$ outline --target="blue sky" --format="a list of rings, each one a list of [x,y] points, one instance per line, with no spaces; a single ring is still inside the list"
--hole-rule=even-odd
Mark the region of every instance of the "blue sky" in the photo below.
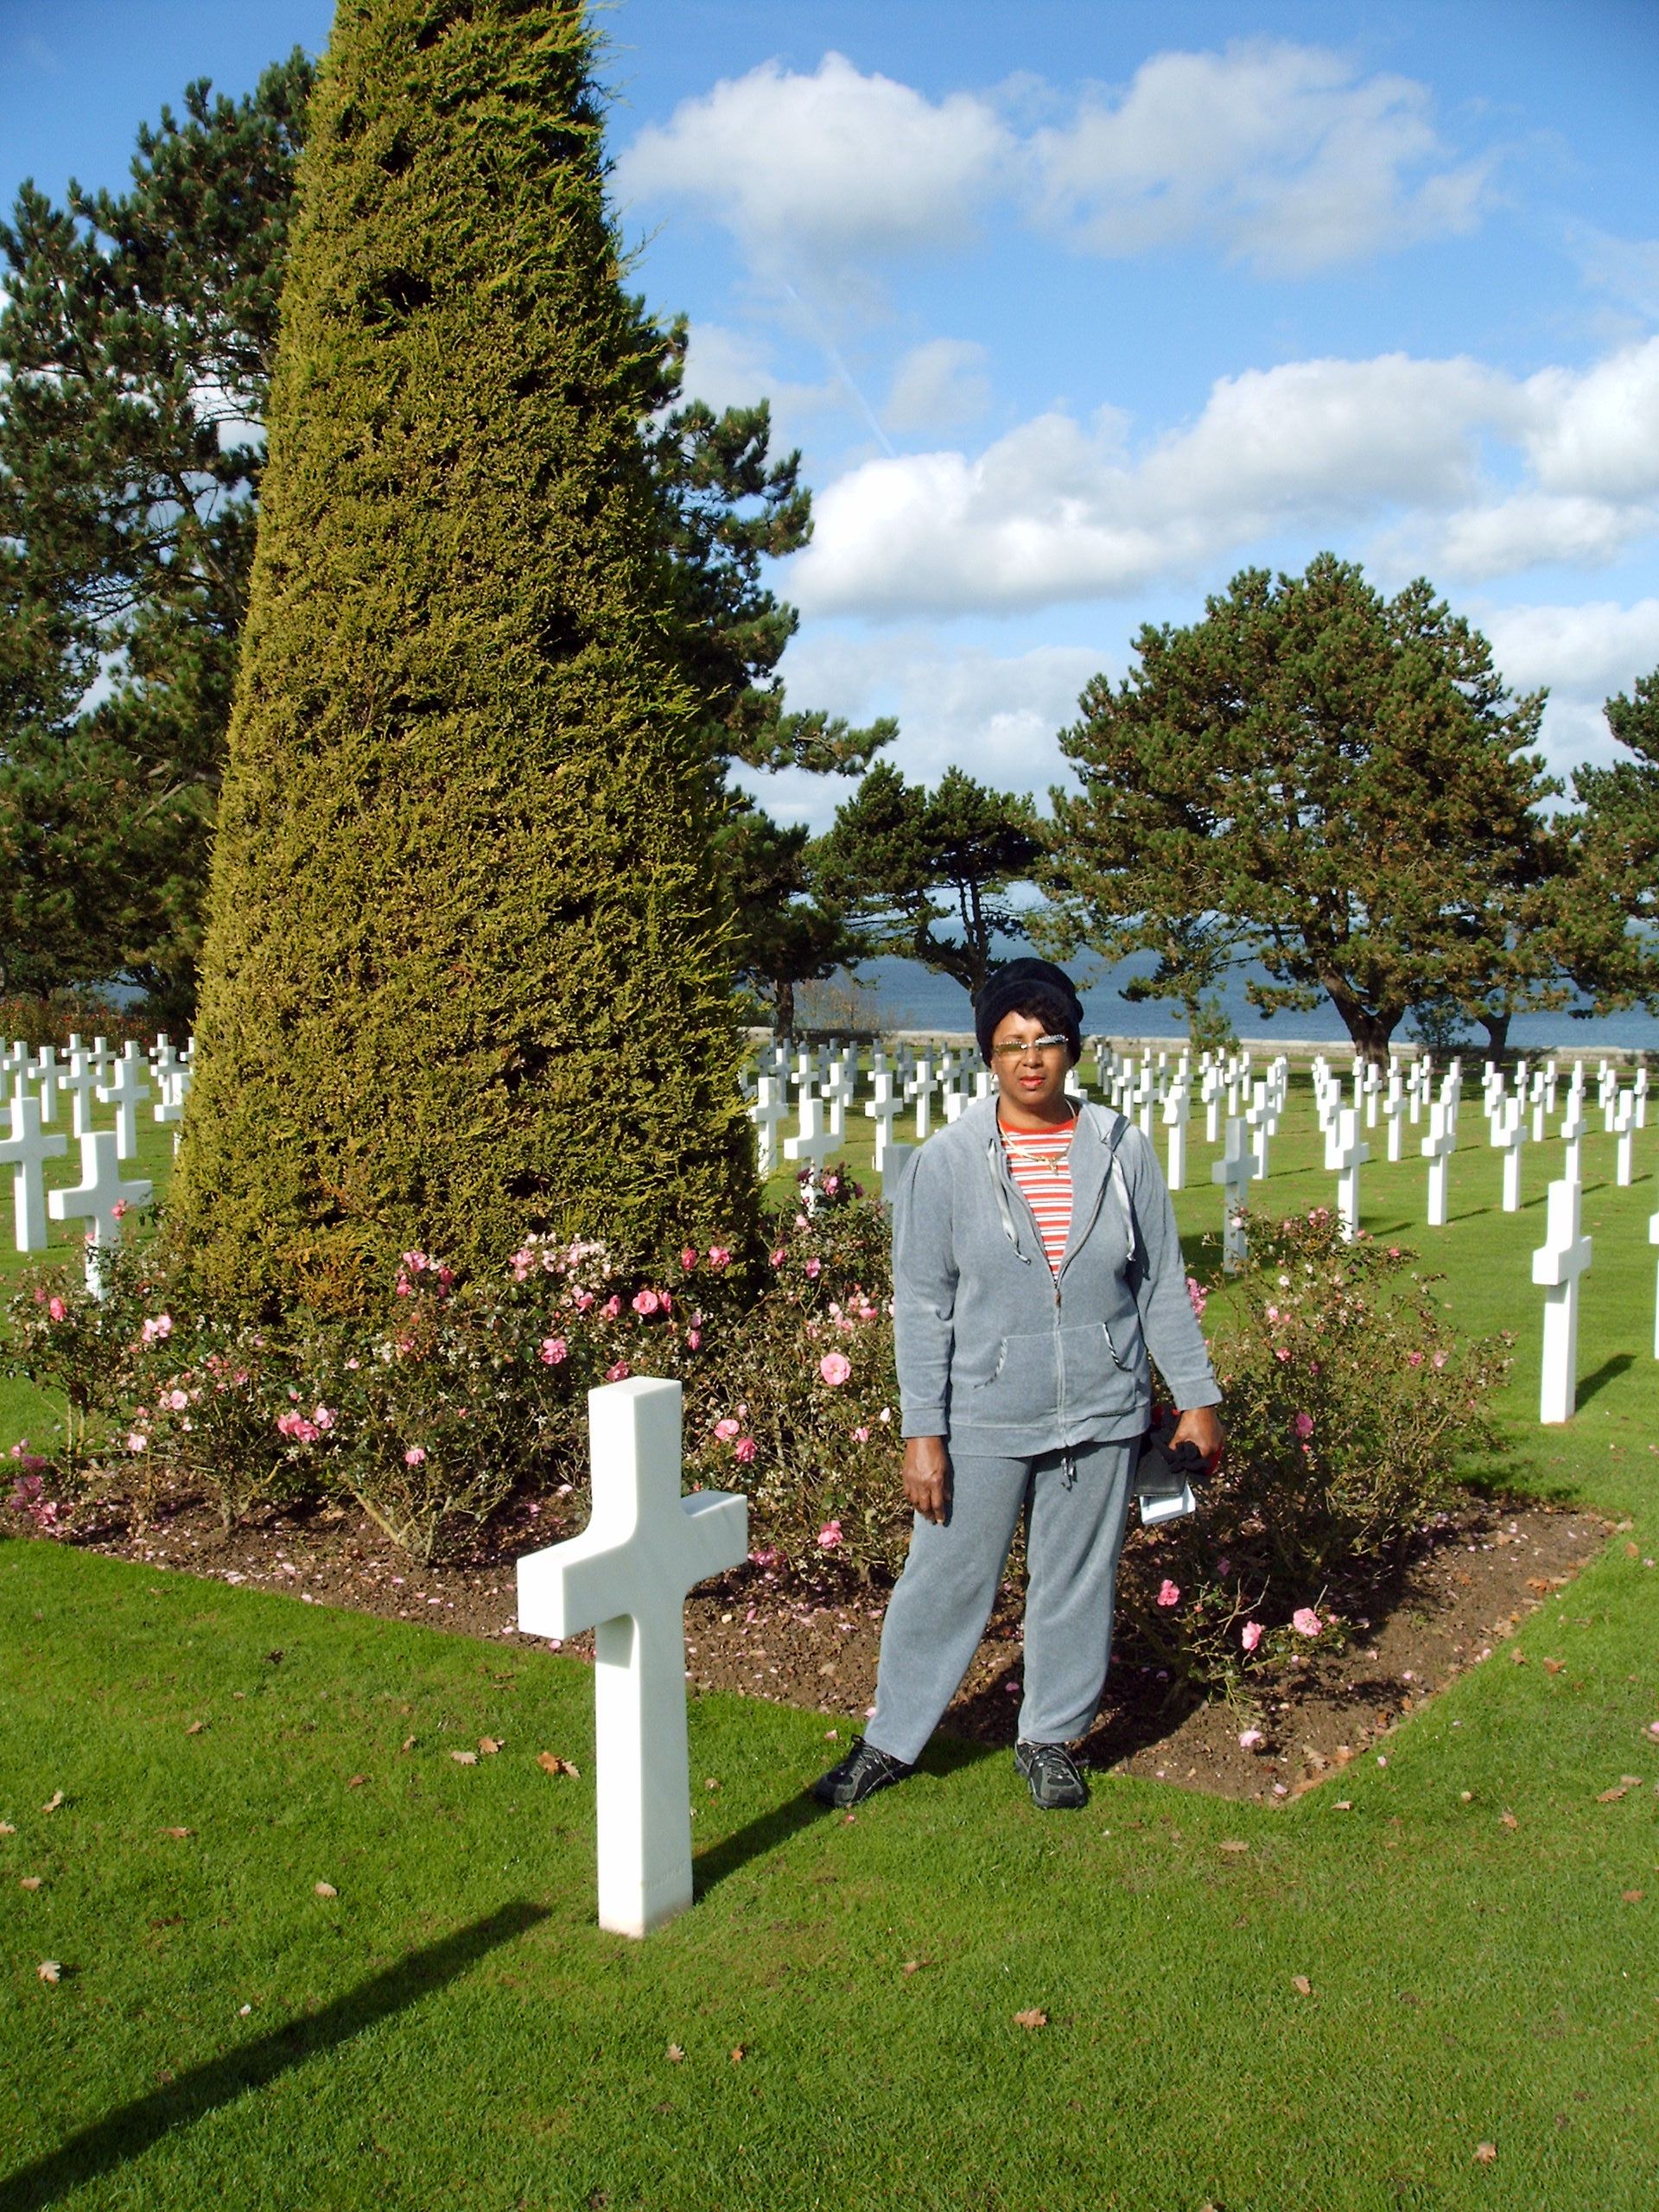
[[[995,782],[1040,791],[1064,771],[1054,740],[1091,672],[1122,673],[1141,622],[1190,620],[1240,566],[1299,567],[1324,546],[1359,560],[1384,588],[1421,572],[1485,630],[1516,688],[1550,687],[1546,749],[1558,770],[1609,753],[1600,701],[1659,664],[1659,220],[1650,118],[1659,77],[1659,10],[1638,0],[1414,0],[1354,15],[1329,6],[1043,0],[791,4],[789,0],[622,0],[608,11],[616,202],[648,297],[692,319],[691,383],[715,402],[771,395],[783,442],[802,446],[820,518],[815,544],[779,577],[804,617],[785,667],[796,704],[900,715],[902,765],[930,779],[955,761]],[[333,11],[320,0],[0,0],[0,184],[121,181],[137,126],[200,73],[238,92],[296,41],[318,49]],[[780,778],[769,803],[822,822],[839,791]]]

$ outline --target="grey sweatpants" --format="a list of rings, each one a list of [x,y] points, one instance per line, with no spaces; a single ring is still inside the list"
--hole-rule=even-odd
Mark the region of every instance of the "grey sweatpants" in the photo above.
[[[1071,1484],[1058,1452],[1031,1459],[951,1458],[950,1503],[941,1525],[916,1516],[907,1562],[889,1602],[881,1637],[875,1707],[865,1736],[876,1747],[909,1763],[918,1759],[969,1666],[990,1617],[1009,1547],[1023,1507],[1026,1513],[1028,1580],[1024,1630],[1024,1685],[1017,1731],[1020,1739],[1064,1742],[1085,1733],[1097,1709],[1109,1658],[1116,1572],[1126,1529],[1131,1473],[1141,1447],[1138,1440],[1075,1446]]]

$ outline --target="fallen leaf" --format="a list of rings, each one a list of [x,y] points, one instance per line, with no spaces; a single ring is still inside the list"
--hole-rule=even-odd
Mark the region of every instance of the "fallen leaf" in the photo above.
[[[366,1777],[361,1774],[356,1774],[348,1778],[346,1786],[350,1789],[355,1789],[365,1785],[366,1782]]]
[[[199,1719],[188,1725],[184,1732],[188,1736],[194,1737],[204,1732],[207,1725],[205,1721]]]
[[[0,1834],[12,1834],[17,1832],[14,1825],[9,1822],[0,1821]]]
[[[666,2056],[671,2063],[679,2063],[683,2060],[684,2055],[683,2049],[676,2044],[671,2043],[667,2047]]]
[[[20,1878],[19,1886],[23,1890],[29,1891],[38,1891],[42,1885],[42,1878],[35,1876]]]
[[[478,1764],[478,1753],[472,1751],[457,1750],[451,1752],[452,1759],[454,1763],[469,1766]]]
[[[61,1963],[54,1960],[45,1960],[37,1966],[37,1976],[44,1984],[55,1985],[60,1982],[62,1972]]]
[[[325,1881],[319,1881],[314,1885],[315,1894],[326,1899],[335,1898],[339,1894],[335,1886]]]
[[[549,1751],[543,1751],[538,1756],[537,1764],[550,1776],[566,1776],[571,1778],[579,1778],[579,1771],[574,1764]]]
[[[501,1745],[499,1740],[486,1735],[479,1739],[478,1747],[480,1753],[486,1756],[493,1756],[499,1752]]]
[[[1626,1889],[1622,1893],[1622,1902],[1633,1903],[1643,1901],[1645,1893],[1640,1889]]]
[[[1510,1656],[1514,1663],[1524,1665],[1528,1663],[1527,1656],[1520,1648],[1516,1647],[1511,1649]]]
[[[1548,1579],[1540,1577],[1531,1577],[1527,1579],[1527,1587],[1542,1595],[1548,1593],[1551,1585]]]
[[[1518,1821],[1512,1812],[1506,1809],[1498,1815],[1501,1824],[1513,1830],[1518,1827]]]
[[[1352,1801],[1340,1800],[1335,1802],[1334,1809],[1345,1810],[1352,1809]]]
[[[1307,1976],[1301,1974],[1292,1977],[1292,1985],[1298,1993],[1304,1996],[1310,1996],[1312,1993],[1311,1981]]]
[[[183,1840],[188,1838],[194,1833],[188,1827],[176,1826],[165,1827],[159,1831],[162,1835],[173,1840]]]
[[[731,2061],[734,2063],[741,2063],[746,2056],[746,2047],[741,2044],[733,2048],[730,2054]]]
[[[837,1729],[831,1728],[824,1732],[824,1740],[830,1741],[838,1740],[838,1732]]]
[[[1620,1784],[1609,1787],[1599,1794],[1597,1802],[1604,1803],[1614,1802],[1622,1798],[1627,1792],[1627,1785]]]
[[[404,1740],[401,1747],[402,1752],[408,1753],[416,1746],[416,1738],[412,1735]]]
[[[1478,2145],[1473,2155],[1477,2162],[1486,2164],[1495,2162],[1497,2155],[1496,2145],[1489,2141],[1484,2141]]]
[[[64,1791],[60,1789],[54,1791],[50,1798],[41,1808],[43,1813],[50,1814],[61,1807],[66,1802]]]
[[[1017,2012],[1014,2016],[1014,2023],[1025,2029],[1033,2031],[1048,2025],[1048,2016],[1045,2011],[1036,2007],[1027,2011]]]
[[[1643,1777],[1627,1774],[1622,1774],[1619,1778],[1620,1783],[1627,1788],[1642,1788]]]
[[[1626,1555],[1631,1557],[1637,1557],[1640,1555],[1640,1547],[1635,1541],[1627,1541],[1625,1547]]]
[[[1246,1841],[1240,1840],[1223,1840],[1218,1846],[1220,1851],[1230,1853],[1247,1853],[1249,1847]]]
[[[1563,1671],[1566,1662],[1558,1658],[1546,1657],[1542,1662],[1547,1671],[1553,1675]]]
[[[903,1963],[902,1972],[907,1975],[913,1974],[919,1970],[924,1962],[919,1960],[911,1960]]]

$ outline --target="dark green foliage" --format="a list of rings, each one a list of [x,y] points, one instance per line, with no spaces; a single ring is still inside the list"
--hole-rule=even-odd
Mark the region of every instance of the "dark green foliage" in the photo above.
[[[870,769],[812,853],[812,871],[823,895],[842,904],[874,951],[899,952],[950,976],[975,995],[995,961],[997,938],[1026,934],[1021,917],[998,895],[1029,874],[1042,849],[1034,810],[1024,797],[990,791],[957,768],[948,770],[931,795],[885,761]]]
[[[1630,696],[1622,693],[1605,702],[1605,714],[1616,742],[1630,756],[1605,768],[1582,767],[1573,773],[1573,789],[1585,810],[1572,824],[1576,896],[1572,903],[1562,958],[1576,981],[1605,1007],[1627,1006],[1641,999],[1651,1010],[1659,1007],[1659,964],[1653,955],[1651,925],[1659,917],[1659,671],[1637,679]],[[1650,925],[1632,931],[1631,924]]]
[[[257,437],[274,347],[295,163],[315,70],[298,49],[238,104],[190,86],[183,116],[141,130],[127,194],[86,193],[72,183],[64,209],[25,184],[10,226],[0,227],[8,299],[0,326],[0,909],[4,920],[6,986],[39,991],[124,974],[152,989],[162,1014],[191,1001],[209,840],[253,545],[252,498],[264,458]],[[112,671],[112,686],[96,705],[83,702],[100,665]]]
[[[1321,554],[1301,578],[1243,571],[1193,626],[1141,628],[1136,666],[1116,690],[1101,677],[1082,696],[1083,719],[1061,740],[1085,787],[1081,796],[1056,791],[1053,855],[1046,877],[1060,912],[1048,940],[1062,952],[1084,942],[1113,958],[1145,949],[1160,956],[1147,995],[1197,1001],[1235,960],[1258,959],[1271,979],[1247,994],[1264,1011],[1311,1007],[1327,995],[1362,1052],[1382,1052],[1408,1006],[1451,1001],[1469,1009],[1497,997],[1512,1008],[1560,998],[1556,919],[1565,861],[1537,805],[1558,788],[1532,753],[1543,699],[1508,696],[1484,640],[1418,581],[1386,602],[1351,564]]]
[[[405,1245],[476,1268],[543,1228],[643,1253],[710,1235],[743,1248],[754,1209],[749,1137],[738,1096],[728,948],[715,912],[708,846],[716,772],[702,738],[703,703],[680,672],[659,501],[639,427],[664,402],[664,340],[620,288],[618,245],[607,213],[590,34],[574,0],[346,0],[315,101],[283,315],[259,543],[217,842],[200,1030],[202,1063],[175,1189],[175,1230],[204,1281],[244,1304],[356,1305]]]
[[[735,797],[715,841],[721,876],[730,899],[738,937],[737,973],[762,1001],[766,1017],[785,1038],[794,1034],[796,986],[827,977],[868,950],[863,938],[849,928],[842,911],[816,891],[807,861],[809,831],[804,824],[780,825],[749,801]]]

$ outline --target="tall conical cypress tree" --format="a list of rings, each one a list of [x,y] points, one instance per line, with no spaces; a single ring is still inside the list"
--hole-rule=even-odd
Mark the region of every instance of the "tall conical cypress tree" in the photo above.
[[[474,1266],[498,1262],[528,1230],[601,1236],[636,1253],[745,1232],[754,1200],[724,945],[707,866],[711,781],[671,647],[660,531],[640,436],[659,378],[664,344],[620,287],[618,243],[607,213],[592,41],[579,0],[341,0],[313,116],[283,303],[256,562],[217,839],[198,1034],[200,1060],[172,1208],[181,1249],[202,1286],[241,1304],[353,1307],[372,1295],[395,1252],[413,1243]]]

